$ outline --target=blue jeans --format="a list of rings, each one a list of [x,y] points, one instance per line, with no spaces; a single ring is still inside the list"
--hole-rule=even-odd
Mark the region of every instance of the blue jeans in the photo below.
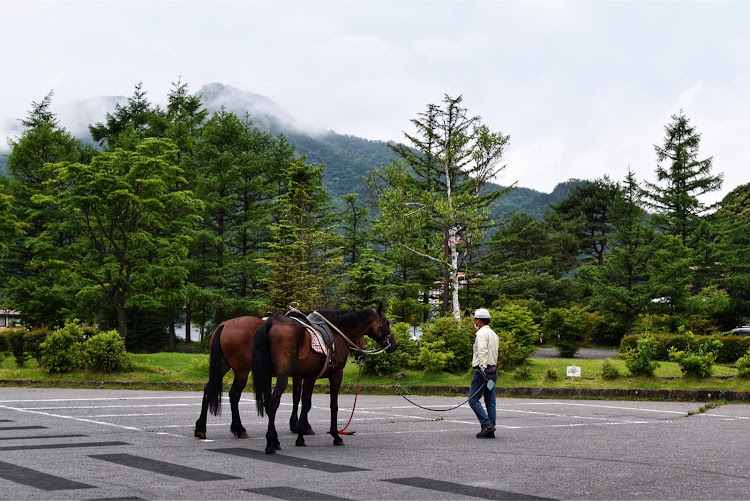
[[[473,374],[470,390],[470,395],[469,404],[479,420],[480,424],[483,428],[491,425],[494,426],[496,422],[496,401],[495,388],[487,390],[484,377],[476,370]],[[483,397],[487,408],[486,413],[479,399]]]

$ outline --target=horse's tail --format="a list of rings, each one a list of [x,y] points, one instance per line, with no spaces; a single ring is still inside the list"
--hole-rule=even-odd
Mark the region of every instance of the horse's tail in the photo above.
[[[205,389],[205,398],[207,399],[209,411],[215,416],[221,415],[221,403],[223,380],[223,374],[222,370],[223,362],[223,352],[221,346],[221,336],[224,325],[220,324],[212,336],[211,341],[209,364],[209,379]]]
[[[270,350],[269,333],[272,323],[272,316],[267,321],[258,327],[254,336],[253,352],[252,371],[257,411],[259,416],[264,416],[266,406],[270,399],[270,384],[266,380],[267,376],[266,361],[270,359]]]

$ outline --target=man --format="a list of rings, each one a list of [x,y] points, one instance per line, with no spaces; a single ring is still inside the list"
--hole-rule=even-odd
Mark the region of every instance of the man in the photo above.
[[[497,364],[499,340],[497,335],[490,327],[490,314],[487,309],[481,308],[474,313],[474,325],[477,330],[473,347],[473,357],[472,361],[473,375],[470,390],[469,404],[479,420],[482,430],[477,434],[477,438],[495,438],[496,408],[496,399],[494,383],[497,379]],[[479,400],[483,397],[486,408],[486,412]]]

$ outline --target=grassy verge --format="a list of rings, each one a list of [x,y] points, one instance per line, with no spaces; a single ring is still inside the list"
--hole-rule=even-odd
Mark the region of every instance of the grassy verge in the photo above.
[[[514,388],[518,387],[643,390],[697,390],[750,392],[750,380],[736,377],[736,368],[720,364],[714,367],[714,377],[703,379],[683,378],[677,364],[662,361],[653,378],[631,377],[622,360],[610,359],[622,376],[608,381],[601,376],[602,360],[572,359],[530,359],[528,378],[521,378],[515,373],[502,373],[497,383],[498,387]],[[203,354],[158,353],[132,355],[136,366],[134,371],[105,374],[76,371],[64,374],[46,374],[33,359],[26,366],[18,369],[13,358],[9,356],[0,362],[0,384],[7,385],[27,384],[37,386],[89,386],[93,383],[112,385],[122,382],[125,387],[200,390],[208,378],[208,356]],[[441,373],[437,374],[411,370],[404,371],[407,377],[400,379],[393,375],[388,376],[360,375],[357,364],[349,363],[345,368],[344,385],[350,390],[359,382],[368,393],[394,393],[395,387],[418,388],[423,392],[428,388],[434,388],[433,394],[451,393],[444,388],[469,387],[470,371],[460,374]],[[573,379],[566,377],[566,367],[574,364],[581,368],[581,377]],[[231,370],[225,378],[225,384],[231,384],[232,376]],[[322,392],[327,386],[327,380],[319,382]]]

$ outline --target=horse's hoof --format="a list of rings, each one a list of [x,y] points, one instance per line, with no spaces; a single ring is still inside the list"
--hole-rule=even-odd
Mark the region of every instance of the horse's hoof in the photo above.
[[[303,432],[305,433],[303,434],[308,435],[315,435],[315,433],[313,429],[311,428],[309,428]]]
[[[201,439],[206,439],[206,432],[195,431],[194,434],[195,437]]]
[[[297,440],[296,442],[295,440],[295,445],[299,447],[302,446],[306,446],[306,444],[304,440]]]
[[[334,445],[337,446],[343,446],[345,445],[342,439],[339,438],[334,440]]]
[[[239,434],[235,433],[235,437],[241,439],[246,439],[250,438],[249,434],[247,432],[243,432]]]
[[[276,449],[275,446],[267,446],[265,450],[265,453],[268,454],[274,454],[276,453]]]

